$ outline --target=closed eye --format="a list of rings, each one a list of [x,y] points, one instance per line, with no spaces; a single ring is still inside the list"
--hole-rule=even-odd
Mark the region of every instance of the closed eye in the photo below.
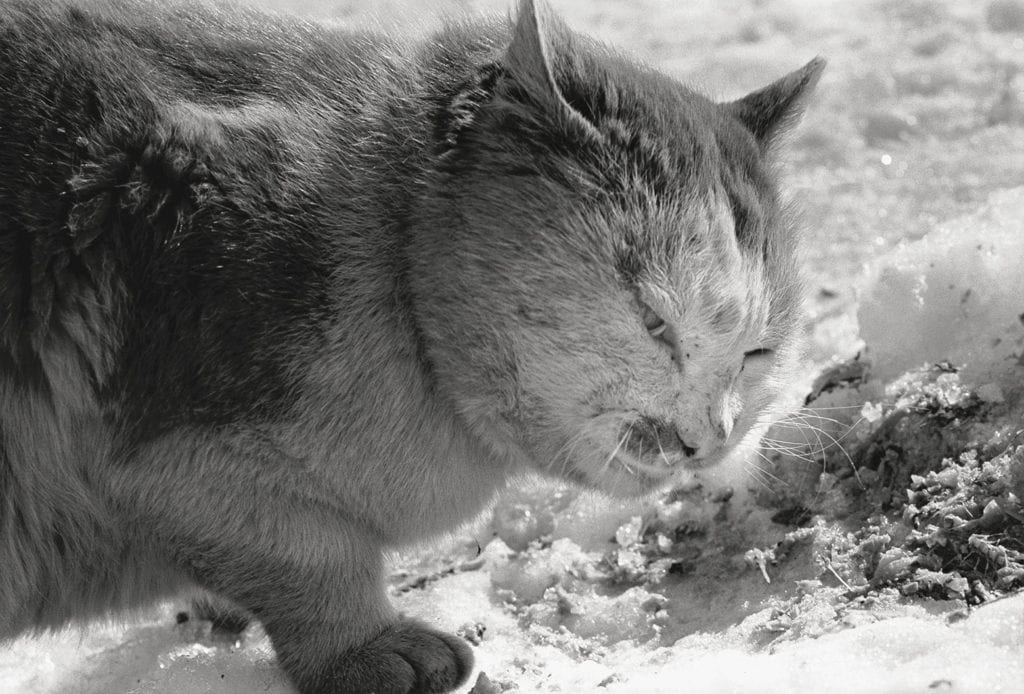
[[[645,327],[649,334],[653,337],[659,337],[663,335],[667,329],[667,325],[661,317],[649,306],[642,304],[642,320]]]
[[[669,326],[658,313],[644,302],[640,302],[641,314],[641,320],[650,337],[661,343],[665,347],[671,350],[673,359],[675,359],[675,350],[673,334]]]
[[[773,350],[769,348],[763,347],[745,352],[743,360],[740,370],[741,373],[746,370],[748,366],[756,369],[761,368],[765,368],[769,365],[775,354]]]

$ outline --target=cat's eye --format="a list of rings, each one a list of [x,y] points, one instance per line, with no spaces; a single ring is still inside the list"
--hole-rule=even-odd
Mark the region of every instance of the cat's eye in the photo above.
[[[642,320],[645,327],[648,332],[652,337],[659,338],[666,332],[668,326],[660,316],[649,306],[642,304]]]
[[[745,352],[740,371],[743,372],[748,365],[759,364],[768,364],[770,360],[774,357],[774,352],[771,348],[761,347]]]

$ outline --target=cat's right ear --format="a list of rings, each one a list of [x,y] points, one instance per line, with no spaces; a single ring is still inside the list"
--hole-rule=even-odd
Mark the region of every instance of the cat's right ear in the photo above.
[[[520,0],[514,24],[512,38],[504,57],[503,63],[507,77],[516,83],[530,100],[566,125],[579,129],[589,135],[600,136],[595,126],[568,102],[557,81],[556,56],[553,46],[554,40],[568,48],[571,42],[571,35],[568,29],[543,0]]]
[[[825,58],[816,57],[803,67],[764,87],[724,106],[751,132],[764,150],[770,149],[777,139],[794,125],[804,111],[808,98],[819,80],[826,64]]]

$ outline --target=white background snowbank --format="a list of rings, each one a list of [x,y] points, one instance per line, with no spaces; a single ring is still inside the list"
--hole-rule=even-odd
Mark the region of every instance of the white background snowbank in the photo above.
[[[863,293],[858,314],[861,336],[868,345],[875,376],[887,380],[922,364],[947,361],[956,366],[967,366],[962,376],[973,385],[983,385],[976,380],[999,376],[1017,364],[1024,352],[1024,187],[995,193],[981,211],[942,225],[937,230],[912,243],[905,244],[873,263],[867,290]]]

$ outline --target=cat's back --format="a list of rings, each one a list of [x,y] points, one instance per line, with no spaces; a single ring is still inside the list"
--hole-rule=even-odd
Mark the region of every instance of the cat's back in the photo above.
[[[339,158],[355,153],[352,144],[366,141],[379,124],[383,104],[403,99],[410,90],[409,61],[390,38],[376,34],[347,32],[291,17],[270,15],[243,7],[128,0],[9,0],[0,4],[0,148],[6,155],[0,159],[0,234],[65,226],[67,209],[52,203],[57,199],[70,203],[69,188],[87,169],[105,166],[119,154],[132,158],[148,146],[176,141],[197,158],[232,169],[270,169],[274,158],[289,158],[299,164],[294,170],[311,176],[322,162],[328,141]]]
[[[341,31],[296,19],[267,15],[243,8],[112,0],[10,0],[0,4],[0,204],[0,379],[25,378],[24,363],[46,362],[46,345],[74,343],[86,362],[81,379],[163,426],[198,417],[220,420],[272,415],[293,387],[287,364],[299,358],[297,345],[316,345],[317,320],[329,310],[328,283],[340,238],[358,236],[352,224],[376,225],[368,192],[378,188],[371,172],[392,170],[390,143],[411,139],[382,132],[382,124],[414,87],[410,55],[387,37]]]
[[[130,158],[146,147],[176,141],[197,158],[232,169],[271,169],[274,158],[297,161],[296,171],[312,176],[322,162],[328,141],[339,158],[355,152],[351,144],[370,140],[368,133],[378,128],[382,104],[403,99],[410,88],[409,65],[391,39],[376,34],[344,32],[286,16],[273,16],[245,8],[129,0],[10,0],[0,3],[0,150],[0,218],[6,220],[0,233],[62,226],[67,209],[53,204],[54,199],[70,202],[68,187],[88,169],[105,165],[119,153]]]
[[[46,82],[65,76],[69,82],[76,78],[94,82],[92,87],[117,79],[149,93],[153,98],[194,100],[200,103],[233,105],[260,97],[278,100],[308,99],[323,102],[328,94],[339,102],[354,105],[374,99],[374,83],[382,89],[399,70],[401,51],[394,39],[375,33],[346,31],[284,15],[271,15],[244,7],[188,2],[159,3],[148,0],[11,0],[0,6],[0,73],[5,93],[20,79],[34,77],[40,90]]]

